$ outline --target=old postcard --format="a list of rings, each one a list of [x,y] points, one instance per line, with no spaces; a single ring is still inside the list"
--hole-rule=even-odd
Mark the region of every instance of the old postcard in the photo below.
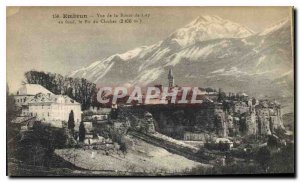
[[[295,175],[294,113],[294,43],[293,7],[7,7],[7,122],[7,176],[195,176],[246,175],[252,176],[265,175]]]

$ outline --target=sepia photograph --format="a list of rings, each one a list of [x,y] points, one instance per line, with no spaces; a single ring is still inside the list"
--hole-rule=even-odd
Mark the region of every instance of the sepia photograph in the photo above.
[[[290,6],[242,6],[238,7],[180,6],[167,7],[143,6],[95,7],[71,6],[60,7],[44,6],[7,6],[6,11],[6,156],[7,176],[50,176],[171,177],[178,176],[182,177],[253,176],[295,176],[295,117],[294,8]]]

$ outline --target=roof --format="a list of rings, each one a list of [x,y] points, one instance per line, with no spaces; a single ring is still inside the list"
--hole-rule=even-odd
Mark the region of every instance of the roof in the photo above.
[[[247,104],[244,102],[237,102],[236,101],[235,106],[240,106],[247,107]]]
[[[54,94],[42,86],[38,84],[25,84],[17,91],[16,95],[35,95],[39,93],[48,94]]]
[[[99,107],[99,108],[91,106],[90,106],[89,110],[88,110],[84,113],[90,113],[90,115],[105,115],[110,114],[110,113],[112,109],[110,108],[105,108]]]
[[[242,93],[241,96],[249,97],[248,96],[246,93]]]
[[[221,142],[226,143],[231,143],[233,142],[226,138],[217,138],[215,142],[217,143]]]
[[[33,99],[30,102],[29,100],[29,104],[46,103],[55,103],[72,104],[80,104],[66,95],[62,95],[46,94],[40,93],[36,95],[35,95]]]

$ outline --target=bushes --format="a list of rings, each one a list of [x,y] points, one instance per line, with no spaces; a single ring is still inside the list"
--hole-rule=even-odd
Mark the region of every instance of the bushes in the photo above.
[[[253,164],[243,164],[239,163],[241,164],[236,164],[228,166],[215,166],[210,168],[201,166],[196,167],[186,171],[185,175],[218,175],[237,174],[261,174],[262,172],[260,168]]]
[[[275,154],[271,156],[271,158],[269,162],[269,172],[272,173],[294,173],[295,169],[294,168],[295,164],[294,151],[294,146],[291,142],[291,144],[289,144],[285,147],[282,148],[280,152],[276,153]]]
[[[294,173],[294,161],[295,163],[294,154],[294,144],[291,143],[286,146],[282,148],[281,148],[279,152],[271,152],[271,150],[267,147],[262,148],[256,153],[255,158],[256,160],[260,165],[264,171],[264,172],[271,173]]]
[[[116,131],[117,130],[111,130],[111,133],[110,133],[112,141],[118,143],[120,146],[120,150],[124,153],[126,153],[128,148],[127,143],[125,141],[125,135]]]
[[[204,143],[204,147],[210,150],[216,150],[225,151],[229,151],[230,149],[230,144],[225,142],[225,143],[221,141],[222,142],[217,143],[213,142],[208,142]]]
[[[74,113],[72,109],[70,113],[69,112],[68,124],[68,128],[73,134],[74,132],[75,123],[74,118]]]
[[[16,152],[14,157],[28,164],[44,166],[48,166],[51,161],[52,155],[56,148],[65,148],[68,140],[68,136],[63,129],[51,128],[50,126],[38,123],[33,126],[32,131],[28,131],[23,133],[23,137],[19,140],[15,147]]]
[[[260,165],[264,170],[266,172],[267,172],[269,164],[269,162],[271,158],[271,151],[266,147],[262,147],[264,148],[260,148],[256,154],[254,158],[255,158],[255,159]]]
[[[83,123],[84,122],[81,122],[79,128],[79,141],[82,142],[84,141],[86,132],[85,127]]]

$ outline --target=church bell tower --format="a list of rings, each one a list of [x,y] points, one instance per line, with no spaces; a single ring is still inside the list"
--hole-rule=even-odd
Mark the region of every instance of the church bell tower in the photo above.
[[[174,78],[173,74],[172,69],[169,69],[168,79],[169,81],[169,88],[175,87],[174,86]]]

